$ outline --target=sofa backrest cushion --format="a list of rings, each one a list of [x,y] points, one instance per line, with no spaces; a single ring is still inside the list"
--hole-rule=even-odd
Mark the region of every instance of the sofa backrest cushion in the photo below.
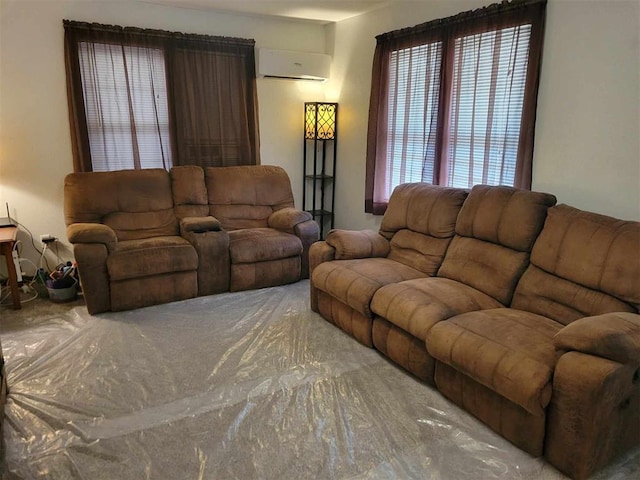
[[[389,258],[417,269],[429,275],[435,275],[442,262],[445,252],[455,232],[456,219],[468,192],[462,189],[435,186],[424,183],[410,183],[397,186],[389,199],[388,206],[380,226],[380,234],[390,241]]]
[[[536,239],[544,224],[548,207],[555,205],[556,197],[550,194],[517,189],[504,186],[496,186],[478,185],[473,187],[459,214],[455,228],[458,235],[486,241],[522,252],[530,252]]]
[[[449,238],[454,236],[457,217],[461,207],[467,196],[467,191],[463,189],[451,188],[436,186],[424,183],[408,183],[397,186],[394,190],[389,200],[388,205],[380,226],[380,233],[389,240],[397,232],[404,229],[438,238]]]
[[[528,265],[530,251],[538,234],[543,227],[547,209],[556,203],[556,198],[549,194],[516,189],[511,187],[478,185],[473,187],[461,210],[456,223],[456,236],[448,249],[438,275],[464,283],[491,296],[506,306],[510,303],[518,281]]]
[[[205,175],[203,167],[190,165],[188,166],[179,166],[173,167],[170,171],[174,206],[174,210],[178,218],[191,217],[200,217],[209,215],[209,210],[207,190],[205,182]]]
[[[578,318],[616,311],[637,311],[640,304],[640,222],[624,221],[610,217],[580,210],[566,205],[559,205],[550,209],[543,229],[534,245],[531,256],[531,266],[521,280],[514,296],[513,306],[551,317],[565,325]]]
[[[294,207],[294,201],[289,178],[285,170],[277,166],[258,165],[254,166],[214,167],[205,167],[205,174],[210,214],[218,219],[225,230],[267,227],[267,220],[272,212],[287,207]]]
[[[106,172],[94,172],[72,173],[65,178],[64,199],[65,221],[67,225],[74,223],[103,223],[113,228],[119,240],[130,240],[178,234],[178,224],[174,213],[170,177],[168,172],[162,169],[143,169]]]

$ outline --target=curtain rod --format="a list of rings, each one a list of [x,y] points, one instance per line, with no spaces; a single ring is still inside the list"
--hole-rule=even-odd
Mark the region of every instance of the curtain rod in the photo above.
[[[83,22],[64,19],[63,24],[65,28],[70,28],[78,30],[93,31],[97,31],[110,33],[127,34],[159,38],[179,40],[207,42],[220,44],[223,43],[238,45],[255,46],[255,40],[241,38],[200,34],[188,34],[180,32],[174,32],[156,29],[149,29],[127,26],[127,27],[89,22]]]
[[[419,32],[427,31],[434,28],[452,25],[466,21],[470,17],[477,18],[484,17],[488,17],[496,14],[500,14],[521,9],[538,4],[546,4],[548,0],[504,0],[500,3],[496,3],[483,7],[463,12],[446,18],[433,20],[411,27],[402,28],[381,34],[375,37],[378,42],[385,40],[396,39],[400,39],[408,35],[412,35]]]

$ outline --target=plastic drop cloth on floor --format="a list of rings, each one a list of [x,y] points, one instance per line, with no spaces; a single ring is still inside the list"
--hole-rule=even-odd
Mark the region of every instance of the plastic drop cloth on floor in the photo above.
[[[309,310],[308,280],[292,285],[247,292],[229,293],[131,311],[90,316],[84,307],[19,325],[5,314],[0,325],[9,386],[4,432],[7,471],[21,478],[77,479],[304,479],[308,478],[365,479],[431,478],[436,479],[552,479],[565,478],[543,460],[536,459],[516,448],[440,395]],[[639,478],[640,452],[635,452],[599,474],[598,478]]]

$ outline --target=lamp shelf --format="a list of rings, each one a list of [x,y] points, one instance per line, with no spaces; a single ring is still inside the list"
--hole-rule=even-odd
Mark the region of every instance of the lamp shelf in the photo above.
[[[315,217],[332,216],[333,212],[325,210],[307,210],[305,211],[311,214],[311,215]]]
[[[323,180],[333,180],[333,175],[325,175],[327,174],[321,175],[323,174],[317,175],[310,174],[305,176],[306,179],[310,179],[310,180],[314,179]]]
[[[334,227],[335,174],[336,170],[337,138],[337,119],[338,103],[306,102],[305,106],[303,148],[303,209],[311,214],[318,223],[320,238],[324,239],[327,232]]]

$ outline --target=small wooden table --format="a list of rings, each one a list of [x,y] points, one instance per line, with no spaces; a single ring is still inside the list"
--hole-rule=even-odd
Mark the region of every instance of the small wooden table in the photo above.
[[[8,280],[11,291],[13,306],[14,309],[20,309],[21,305],[17,277],[17,273],[12,255],[12,251],[16,241],[18,231],[18,227],[2,227],[0,230],[0,253],[4,255],[7,267],[8,276]]]

